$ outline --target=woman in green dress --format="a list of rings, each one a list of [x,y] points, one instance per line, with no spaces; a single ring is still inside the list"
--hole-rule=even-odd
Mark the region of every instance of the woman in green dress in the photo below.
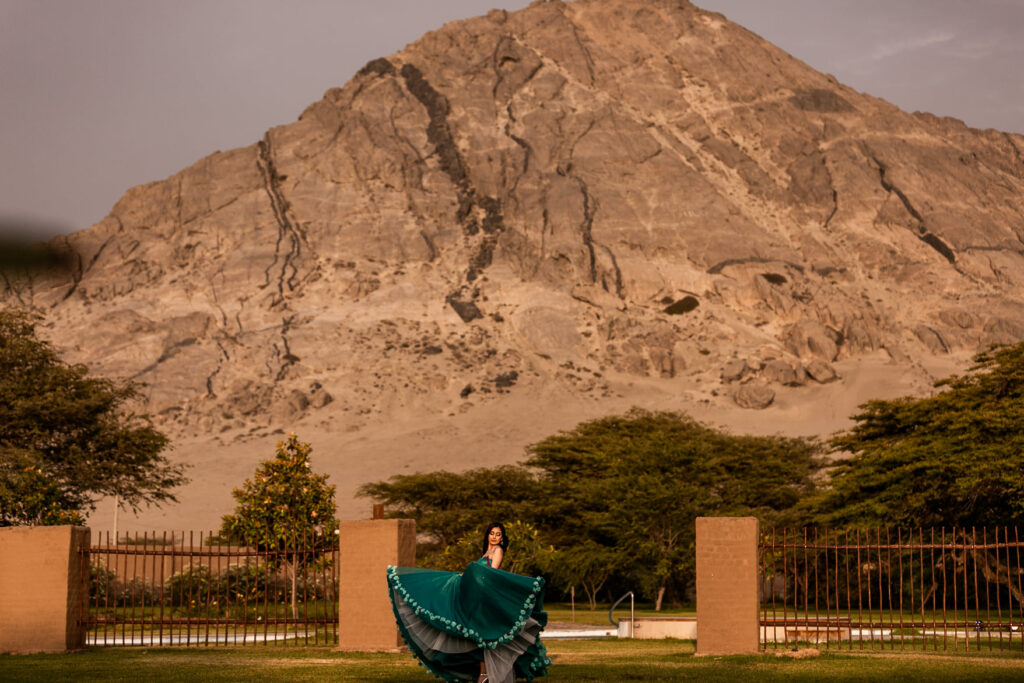
[[[400,633],[412,652],[432,673],[446,681],[485,681],[489,683],[512,683],[516,677],[531,679],[545,674],[549,660],[539,636],[547,621],[543,606],[544,579],[521,576],[500,569],[509,543],[503,525],[494,522],[485,530],[481,557],[468,565],[462,573],[407,567],[388,566],[387,577],[389,592]]]

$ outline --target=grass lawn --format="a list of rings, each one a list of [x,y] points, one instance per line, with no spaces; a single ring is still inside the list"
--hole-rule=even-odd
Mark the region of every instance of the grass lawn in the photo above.
[[[990,657],[973,655],[825,654],[815,657],[780,657],[776,655],[694,658],[692,641],[578,640],[549,642],[548,649],[554,663],[543,682],[573,681],[792,680],[937,680],[1024,680],[1024,658]],[[70,655],[0,656],[0,680],[7,681],[184,681],[226,681],[249,680],[272,681],[436,681],[407,654],[361,654],[336,652],[328,648],[262,647],[247,648],[97,649]]]

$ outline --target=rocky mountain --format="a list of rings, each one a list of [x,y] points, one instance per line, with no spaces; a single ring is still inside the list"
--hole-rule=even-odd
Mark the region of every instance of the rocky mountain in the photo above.
[[[681,0],[578,0],[545,2],[447,25],[393,55],[373,60],[348,82],[248,147],[213,154],[166,180],[130,189],[101,223],[51,244],[73,263],[65,272],[6,274],[1,300],[45,312],[48,334],[69,357],[103,373],[146,382],[150,410],[176,440],[176,457],[197,465],[181,507],[137,516],[137,525],[212,526],[231,503],[229,495],[284,430],[314,442],[314,460],[338,482],[343,516],[360,515],[368,503],[350,499],[358,484],[401,472],[515,462],[524,444],[583,419],[636,405],[677,410],[753,432],[826,433],[842,426],[860,400],[924,390],[986,344],[1024,340],[1024,136],[970,129],[957,120],[909,112],[838,83],[735,24]]]

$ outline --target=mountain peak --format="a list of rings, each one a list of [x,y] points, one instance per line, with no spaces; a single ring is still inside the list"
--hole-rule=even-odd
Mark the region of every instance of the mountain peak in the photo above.
[[[149,385],[150,407],[177,437],[182,458],[203,462],[211,446],[232,454],[282,428],[310,433],[333,450],[327,465],[347,496],[362,482],[409,468],[461,467],[516,460],[524,444],[584,418],[637,405],[681,410],[755,431],[828,432],[839,427],[857,402],[881,395],[927,391],[939,369],[956,369],[979,347],[1024,339],[1024,138],[923,114],[911,114],[842,85],[722,17],[682,1],[580,0],[532,3],[528,8],[447,24],[397,53],[368,62],[344,87],[329,90],[293,123],[275,128],[251,146],[209,156],[166,180],[130,189],[102,223],[60,241],[77,263],[71,275],[9,277],[4,300],[46,310],[54,338],[70,357],[108,374],[136,377]],[[241,455],[220,484],[240,482],[249,462]]]

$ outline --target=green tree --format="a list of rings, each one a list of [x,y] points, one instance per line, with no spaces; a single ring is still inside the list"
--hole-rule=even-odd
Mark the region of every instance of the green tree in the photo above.
[[[473,470],[459,475],[445,472],[401,476],[364,486],[360,492],[388,504],[393,515],[412,516],[434,542],[428,549],[428,563],[454,568],[469,557],[469,549],[483,524],[493,520],[519,520],[537,530],[539,543],[555,549],[546,560],[546,570],[560,589],[581,586],[593,609],[600,593],[616,576],[642,585],[659,607],[670,588],[684,589],[694,574],[694,517],[701,515],[755,515],[770,524],[793,523],[795,504],[814,490],[813,478],[819,468],[818,445],[811,440],[776,437],[733,436],[696,423],[685,415],[634,410],[626,414],[584,422],[571,431],[552,436],[528,448],[529,458],[523,465]]]
[[[328,475],[312,473],[310,462],[311,445],[298,441],[296,434],[290,434],[285,442],[278,442],[274,458],[259,464],[252,479],[247,479],[241,488],[232,491],[236,504],[234,513],[223,516],[221,534],[233,541],[263,550],[275,551],[286,557],[285,564],[291,585],[290,598],[293,618],[297,618],[297,577],[300,568],[316,561],[319,556],[335,547],[338,524],[335,515],[335,486],[327,484]]]
[[[170,463],[162,454],[169,444],[167,438],[149,424],[148,419],[127,409],[138,397],[137,384],[89,376],[85,365],[70,365],[61,360],[51,345],[36,336],[36,317],[15,309],[0,310],[0,526],[79,523],[101,496],[119,496],[120,503],[132,509],[176,500],[170,490],[186,481],[182,466]]]
[[[80,510],[87,506],[87,500],[71,491],[65,490],[47,475],[40,457],[36,454],[9,447],[0,447],[0,526],[32,524],[40,525],[84,524],[85,520]]]
[[[423,566],[449,567],[453,561],[451,549],[444,558],[445,550],[458,545],[463,538],[483,533],[480,529],[483,525],[498,521],[524,519],[538,493],[534,474],[520,465],[512,465],[493,468],[479,468],[460,473],[443,471],[396,476],[387,481],[364,484],[358,494],[386,504],[387,517],[415,518],[420,539],[417,554]]]
[[[593,605],[597,588],[608,578],[609,568],[627,568],[660,608],[668,588],[684,589],[695,573],[695,517],[706,515],[753,515],[770,524],[786,523],[796,503],[814,490],[813,477],[819,467],[817,443],[805,439],[778,437],[734,436],[700,424],[680,413],[633,410],[626,414],[584,422],[571,431],[552,436],[530,447],[526,465],[540,470],[540,483],[548,493],[537,508],[539,528],[549,530],[551,542],[558,548],[562,575],[578,579]]]
[[[629,567],[635,559],[627,557],[623,550],[613,545],[597,543],[587,537],[579,542],[565,544],[556,549],[551,561],[552,573],[558,584],[568,589],[579,585],[583,590],[588,602],[589,609],[596,610],[600,592],[611,578],[624,569]]]
[[[887,525],[911,527],[1019,525],[1024,522],[1024,343],[979,353],[967,374],[952,376],[935,383],[942,391],[931,397],[871,401],[861,406],[861,412],[854,416],[855,426],[835,436],[829,443],[833,451],[852,454],[836,464],[829,486],[812,505],[817,522],[844,527]]]
[[[549,569],[556,550],[545,543],[539,530],[532,524],[518,520],[503,523],[510,543],[509,553],[503,558],[502,569],[515,573],[532,575],[545,574]],[[457,542],[442,549],[433,565],[440,569],[452,571],[460,571],[468,564],[479,559],[482,555],[484,534],[490,523],[465,532]]]

